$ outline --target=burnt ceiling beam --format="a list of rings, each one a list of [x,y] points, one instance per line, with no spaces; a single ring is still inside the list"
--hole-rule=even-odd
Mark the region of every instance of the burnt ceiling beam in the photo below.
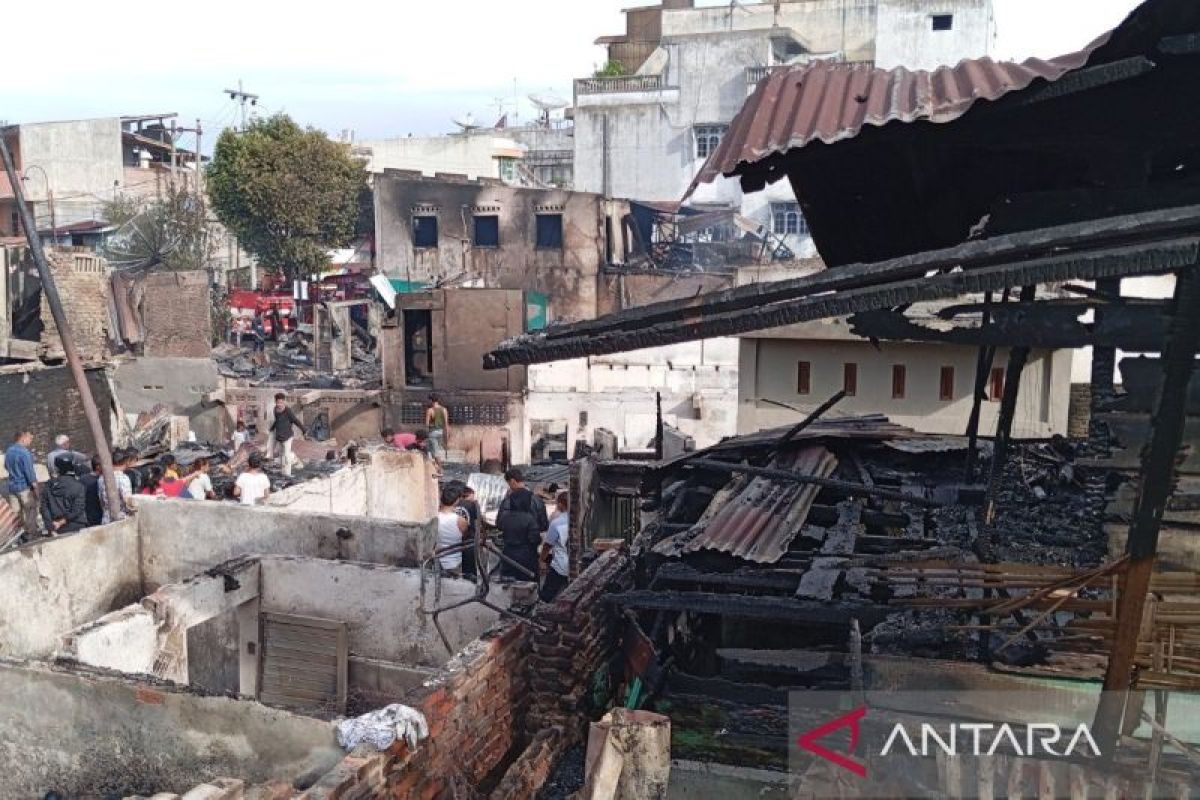
[[[995,509],[995,496],[1000,484],[1006,464],[1011,441],[1011,431],[1014,418],[1022,374],[1029,357],[1030,349],[1027,345],[1015,346],[1010,350],[1001,403],[996,430],[990,474],[985,502],[984,520],[987,525],[992,525]],[[1036,295],[1036,287],[1031,285],[1022,288],[1020,299],[1021,303],[1031,303]]]
[[[1200,54],[1200,31],[1191,33],[1164,37],[1158,42],[1158,52],[1169,55],[1193,55]]]
[[[1116,245],[1200,230],[1200,206],[1181,206],[1174,208],[1117,216],[1001,235],[973,241],[947,248],[904,256],[880,262],[845,265],[800,278],[743,286],[682,299],[649,304],[566,326],[546,329],[539,335],[547,340],[620,330],[631,325],[648,326],[658,322],[685,321],[706,314],[755,308],[770,303],[827,292],[871,286],[890,280],[921,277],[932,271],[961,267],[965,269],[1045,256],[1084,247],[1093,248]]]
[[[693,309],[688,319],[642,327],[557,339],[526,337],[509,342],[484,357],[487,369],[628,351],[719,336],[731,336],[803,322],[926,301],[940,300],[1015,286],[1155,274],[1190,268],[1200,250],[1200,240],[1194,236],[1006,263],[806,297],[795,298],[762,306],[750,313],[740,310],[709,314],[703,309]]]
[[[1156,68],[1156,64],[1142,54],[1107,63],[1072,71],[1055,81],[1045,84],[1040,88],[1012,94],[1009,100],[1002,99],[986,109],[989,115],[1075,94],[1106,86],[1148,74]]]
[[[1166,303],[1156,302],[1135,305],[1106,307],[1101,315],[1098,311],[1095,322],[1081,322],[1079,318],[1090,306],[1060,305],[1050,302],[995,307],[989,324],[976,327],[933,328],[911,319],[900,312],[888,309],[855,314],[850,319],[851,331],[860,336],[886,341],[911,341],[945,343],[969,346],[1025,346],[1050,349],[1107,346],[1135,352],[1159,352],[1163,345],[1166,322]]]

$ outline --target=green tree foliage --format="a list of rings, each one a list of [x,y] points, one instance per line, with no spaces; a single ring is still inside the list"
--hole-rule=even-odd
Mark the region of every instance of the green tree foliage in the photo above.
[[[254,122],[244,133],[227,130],[219,136],[207,174],[207,190],[218,219],[238,236],[241,246],[257,257],[263,266],[282,268],[289,278],[315,272],[328,264],[328,249],[349,246],[357,231],[360,213],[360,197],[366,186],[365,165],[350,155],[349,146],[332,141],[323,133],[312,128],[302,128],[284,114]]]
[[[103,218],[117,229],[102,246],[102,254],[117,268],[188,270],[207,269],[214,254],[215,243],[212,228],[200,195],[184,186],[169,181],[161,195],[148,198],[120,195],[104,205]]]
[[[626,75],[627,71],[623,64],[617,60],[609,60],[599,69],[595,71],[594,77],[598,78],[609,77],[618,77]]]

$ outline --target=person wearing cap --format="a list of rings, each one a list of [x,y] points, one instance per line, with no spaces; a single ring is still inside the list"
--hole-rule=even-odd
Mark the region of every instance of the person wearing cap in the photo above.
[[[525,486],[523,473],[518,468],[511,468],[504,475],[510,491],[502,501],[497,514],[496,525],[504,536],[503,555],[525,568],[527,574],[506,561],[502,562],[501,578],[505,579],[536,582],[538,573],[538,549],[543,540],[542,535],[549,525],[545,506],[541,499]]]
[[[86,507],[86,490],[76,475],[76,467],[74,457],[69,453],[64,453],[59,455],[54,465],[56,477],[47,482],[41,497],[41,513],[48,535],[54,535],[78,531],[88,526]]]

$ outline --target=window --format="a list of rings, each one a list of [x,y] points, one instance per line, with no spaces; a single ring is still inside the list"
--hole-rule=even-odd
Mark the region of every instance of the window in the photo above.
[[[432,350],[432,316],[429,310],[407,309],[402,311],[404,331],[405,383],[408,386],[432,386],[433,367]]]
[[[518,182],[518,167],[516,158],[508,157],[497,157],[498,169],[500,179],[507,183],[514,183]]]
[[[541,249],[561,249],[563,245],[563,230],[562,213],[537,213],[536,218],[536,248]]]
[[[807,223],[800,210],[798,203],[792,202],[782,202],[778,203],[771,203],[772,232],[778,235],[808,235]]]
[[[953,29],[953,14],[935,14],[931,16],[931,27],[933,31],[948,31]]]
[[[708,158],[716,149],[727,129],[727,125],[699,125],[694,127],[695,153],[696,158]]]
[[[843,374],[843,390],[846,396],[856,396],[857,386],[857,363],[844,363]]]
[[[806,395],[810,393],[811,387],[811,363],[803,360],[797,363],[797,394]]]
[[[906,383],[906,367],[903,365],[893,365],[892,370],[892,395],[893,399],[902,399],[905,397]]]
[[[473,216],[474,228],[473,243],[474,247],[488,247],[493,248],[499,246],[499,233],[498,216],[494,215]]]
[[[993,367],[990,373],[989,378],[988,400],[993,401],[998,401],[1002,399],[1005,383],[1005,369],[1001,367]]]
[[[438,244],[438,220],[436,215],[419,215],[413,217],[413,243],[415,248],[436,248]]]
[[[942,366],[940,372],[939,398],[943,401],[950,401],[954,399],[954,366]]]

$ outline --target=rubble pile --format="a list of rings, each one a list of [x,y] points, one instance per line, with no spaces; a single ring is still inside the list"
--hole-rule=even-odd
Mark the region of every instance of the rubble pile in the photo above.
[[[276,342],[267,342],[264,351],[256,351],[252,345],[239,346],[225,342],[212,349],[212,356],[222,376],[245,379],[251,386],[268,385],[283,388],[352,389],[376,389],[382,387],[382,370],[377,357],[356,340],[353,345],[352,366],[334,375],[318,370],[314,363],[311,337],[297,331]]]

